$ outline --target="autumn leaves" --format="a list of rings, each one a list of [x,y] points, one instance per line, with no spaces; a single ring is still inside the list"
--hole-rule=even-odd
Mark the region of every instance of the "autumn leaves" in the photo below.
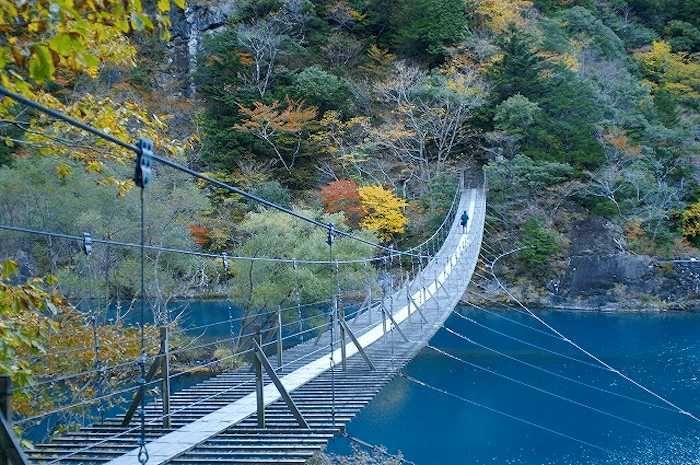
[[[383,241],[389,241],[395,236],[404,232],[408,223],[408,217],[403,213],[408,204],[406,200],[397,196],[391,191],[379,185],[358,186],[353,180],[344,179],[331,182],[321,189],[321,200],[327,213],[343,212],[348,223],[374,233]]]

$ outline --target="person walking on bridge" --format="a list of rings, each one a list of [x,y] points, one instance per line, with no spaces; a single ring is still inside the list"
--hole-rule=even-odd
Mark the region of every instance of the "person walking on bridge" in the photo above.
[[[462,228],[462,232],[466,234],[467,230],[467,226],[468,224],[469,218],[468,214],[466,210],[464,210],[461,216],[460,225],[461,223]]]

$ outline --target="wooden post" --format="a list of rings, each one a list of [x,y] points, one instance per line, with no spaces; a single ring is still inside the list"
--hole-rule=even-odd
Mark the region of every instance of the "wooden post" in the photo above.
[[[264,401],[263,392],[264,386],[262,372],[262,365],[257,355],[254,359],[256,382],[256,394],[257,416],[257,426],[264,429],[265,425]],[[258,346],[262,346],[262,339],[259,333],[256,338]]]
[[[282,306],[278,305],[277,314],[277,359],[278,369],[282,367],[283,361],[283,349],[282,328],[282,324],[281,307]]]
[[[276,373],[275,372],[261,347],[256,342],[255,349],[255,356],[262,369],[263,367],[283,399],[301,427],[308,429],[310,428],[308,424]]]
[[[164,326],[160,328],[160,339],[161,365],[162,383],[161,387],[162,391],[162,405],[163,425],[165,428],[169,428],[171,424],[171,420],[170,415],[171,411],[170,406],[170,394],[171,390],[170,383],[169,335],[168,326]]]

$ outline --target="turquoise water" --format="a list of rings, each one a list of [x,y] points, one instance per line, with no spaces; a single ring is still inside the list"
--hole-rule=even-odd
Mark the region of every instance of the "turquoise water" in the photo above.
[[[406,374],[469,400],[500,411],[510,418],[396,377],[348,426],[348,434],[373,444],[383,445],[391,452],[401,451],[407,459],[421,465],[477,464],[572,465],[626,464],[635,465],[700,465],[700,424],[667,408],[662,402],[610,372],[530,346],[504,336],[510,336],[581,361],[591,361],[564,342],[537,331],[541,326],[529,316],[511,311],[490,313],[462,308],[462,312],[478,324],[451,316],[446,325],[494,352],[462,340],[441,329],[430,343],[438,348],[493,372],[489,373],[448,358],[427,347],[405,368]],[[544,319],[615,367],[696,414],[700,414],[700,314],[614,314],[541,311]],[[501,354],[619,395],[612,395],[541,371],[508,358]],[[329,452],[348,453],[348,441],[340,439],[329,444]],[[559,398],[546,394],[540,390],[548,390]]]

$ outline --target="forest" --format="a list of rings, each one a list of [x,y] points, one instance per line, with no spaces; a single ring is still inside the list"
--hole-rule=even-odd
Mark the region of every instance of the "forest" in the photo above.
[[[697,257],[700,247],[700,1],[679,0],[228,0],[226,22],[202,38],[183,77],[173,71],[172,46],[174,31],[185,15],[185,0],[74,2],[0,2],[0,79],[2,86],[76,117],[128,142],[150,137],[159,153],[264,198],[386,245],[406,249],[422,242],[440,225],[451,204],[461,171],[484,173],[497,226],[491,233],[494,245],[529,244],[506,263],[502,274],[526,300],[541,301],[565,272],[572,254],[601,242],[608,254],[651,256],[663,260]],[[88,134],[4,99],[0,104],[0,224],[131,242],[137,242],[139,193],[132,180],[133,155]],[[132,307],[138,298],[137,251],[96,247],[89,259],[77,244],[0,230],[0,318],[0,373],[11,375],[18,386],[40,376],[92,366],[91,356],[50,360],[51,352],[79,347],[90,334],[88,320],[101,317],[90,305]],[[153,245],[243,256],[326,258],[324,234],[236,195],[159,166],[146,193],[146,243]],[[225,269],[217,260],[154,252],[147,257],[147,289],[154,315],[152,333],[168,320],[168,305],[182,297],[224,297],[254,313],[298,300],[321,300],[334,277],[325,267],[296,274],[291,267],[232,261]],[[102,359],[115,364],[134,357],[136,335],[119,317],[99,329],[125,351],[102,354]],[[27,415],[62,401],[45,394],[35,398],[19,393],[17,410]],[[336,258],[353,259],[374,254],[370,248],[340,238]],[[343,289],[361,291],[366,270],[358,268],[342,275]],[[96,395],[78,382],[65,395],[74,399]],[[40,354],[49,355],[46,366],[33,363]],[[72,337],[52,338],[59,327]],[[582,236],[582,225],[600,225]]]

